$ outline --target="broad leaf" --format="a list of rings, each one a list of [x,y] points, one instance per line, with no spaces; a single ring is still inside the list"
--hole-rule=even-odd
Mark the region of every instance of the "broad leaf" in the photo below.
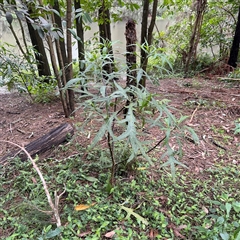
[[[51,230],[47,233],[45,237],[48,239],[58,236],[61,232],[62,231],[61,228],[56,228],[55,230]]]
[[[146,219],[139,215],[140,214],[135,213],[133,209],[122,206],[121,205],[121,209],[122,209],[127,212],[127,216],[124,218],[129,219],[132,214],[138,221],[139,221],[146,225],[150,224],[149,223]]]
[[[100,129],[92,141],[91,146],[90,144],[90,148],[92,148],[102,139],[105,134],[107,129],[108,129],[108,122],[105,122]]]

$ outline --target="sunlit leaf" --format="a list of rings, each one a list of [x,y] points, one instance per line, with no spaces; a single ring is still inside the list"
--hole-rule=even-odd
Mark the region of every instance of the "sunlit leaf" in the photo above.
[[[142,171],[142,170],[146,170],[148,168],[146,167],[141,167],[137,168],[137,170]]]
[[[76,206],[75,205],[75,210],[78,211],[82,211],[87,209],[95,205],[97,203],[94,203],[90,205],[80,204]]]

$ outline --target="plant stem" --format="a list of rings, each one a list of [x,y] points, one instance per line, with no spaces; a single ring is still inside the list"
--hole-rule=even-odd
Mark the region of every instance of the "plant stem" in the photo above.
[[[113,187],[115,183],[115,178],[116,164],[114,156],[114,152],[113,150],[114,146],[112,142],[111,144],[111,137],[109,132],[108,131],[107,138],[108,146],[110,153],[112,163],[111,174],[110,182]]]

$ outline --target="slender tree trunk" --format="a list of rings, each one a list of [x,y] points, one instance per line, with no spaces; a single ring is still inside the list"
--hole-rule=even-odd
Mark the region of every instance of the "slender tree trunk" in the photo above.
[[[61,90],[64,85],[57,65],[57,61],[56,57],[52,40],[50,36],[47,36],[47,38],[50,54],[52,64],[55,76],[57,80],[59,92],[60,92],[60,98],[63,108],[65,116],[66,117],[70,116],[69,115],[67,100],[68,99],[67,95],[64,94],[63,90]],[[60,54],[58,62],[59,62],[59,66],[62,58],[61,54]],[[59,46],[58,42],[55,42],[56,45]],[[60,51],[61,50],[57,51],[59,53]],[[63,63],[62,65],[64,65]]]
[[[239,49],[240,39],[240,8],[239,6],[238,18],[236,26],[235,33],[233,40],[231,49],[230,54],[229,61],[228,59],[228,64],[234,68],[238,67],[237,66],[237,62]]]
[[[83,21],[81,15],[80,17],[76,17],[76,27],[77,35],[79,39],[77,43],[78,45],[78,57],[79,71],[82,72],[85,70],[85,66],[84,62],[85,58],[84,45],[84,36]],[[79,9],[81,9],[81,4],[80,0],[74,0],[74,3],[75,11]],[[84,90],[84,87],[81,87],[82,90]]]
[[[108,9],[105,5],[105,4],[104,0],[102,2],[102,6],[100,7],[98,12],[99,14],[98,19],[99,17],[99,27],[100,43],[105,44],[108,49],[109,59],[110,57],[110,63],[108,58],[107,62],[108,60],[108,63],[105,63],[103,67],[103,78],[108,81],[109,79],[109,74],[111,74],[114,70],[114,62],[113,51],[111,43],[111,27],[110,23],[111,23],[109,7]]]
[[[137,63],[136,58],[136,44],[137,38],[136,29],[136,25],[133,19],[129,19],[127,23],[126,24],[126,29],[125,33],[126,39],[126,54],[127,72],[127,76],[126,85],[129,87],[138,85],[136,78],[136,67]],[[128,107],[131,101],[134,101],[134,95],[132,94],[133,95],[130,94],[129,98],[131,98],[126,101],[125,108],[123,109],[123,113],[126,118],[126,116],[128,111]]]
[[[72,26],[72,0],[67,0],[67,13],[66,17],[67,27],[67,54],[68,64],[66,70],[66,72],[67,82],[71,80],[73,77],[72,58],[72,40],[71,33],[69,30]],[[69,96],[69,111],[71,115],[74,115],[75,106],[74,91],[69,89],[68,91],[67,89]]]
[[[185,67],[185,76],[187,77],[188,72],[190,63],[196,59],[197,48],[199,41],[200,37],[200,33],[203,19],[204,14],[207,4],[207,0],[195,0],[197,1],[196,10],[196,19],[194,24],[194,28],[192,34],[189,45],[189,51],[188,49],[187,59]]]
[[[137,86],[136,77],[136,43],[137,39],[136,32],[136,25],[133,19],[130,19],[126,24],[126,30],[125,34],[126,38],[126,53],[127,73],[127,86],[132,86],[130,85]]]
[[[153,31],[156,21],[157,8],[158,4],[158,0],[154,0],[153,3],[152,13],[151,16],[151,20],[150,24],[148,28],[148,45],[150,46],[152,43]]]
[[[154,27],[156,20],[156,16],[157,10],[158,0],[154,0],[153,3],[153,5],[151,17],[151,21],[149,27],[148,26],[148,19],[149,7],[150,1],[148,0],[144,0],[143,7],[142,23],[141,34],[141,47],[142,45],[141,52],[141,67],[145,73],[147,69],[148,61],[148,54],[145,49],[144,44],[148,44],[146,45],[149,46],[152,44],[152,36]],[[146,87],[146,75],[144,74],[143,75],[140,82],[140,86],[145,87]]]
[[[144,0],[143,3],[143,13],[142,17],[141,32],[141,68],[144,70],[142,71],[146,71],[147,66],[146,61],[147,57],[147,53],[145,50],[145,46],[143,45],[147,44],[147,36],[148,28],[147,30],[148,25],[148,21],[149,7],[150,1],[148,0]],[[143,75],[142,78],[140,82],[140,85],[144,87],[146,86],[146,79]]]
[[[61,54],[64,64],[64,66],[67,66],[68,62],[66,52],[65,42],[64,40],[60,40],[59,42],[60,46],[60,50]],[[54,12],[54,22],[58,28],[59,28],[63,35],[63,33],[62,20],[60,16]],[[57,11],[60,15],[61,13],[58,0],[54,0],[54,2],[53,9]],[[60,57],[57,51],[58,59],[60,58]]]

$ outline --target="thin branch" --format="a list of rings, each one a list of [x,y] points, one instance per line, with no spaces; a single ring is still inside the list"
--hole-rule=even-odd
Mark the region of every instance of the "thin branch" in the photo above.
[[[113,143],[111,143],[110,133],[108,132],[107,136],[108,146],[109,149],[112,162],[111,175],[111,185],[113,186],[115,182],[115,176],[114,178],[115,172],[116,162],[114,156],[113,150],[114,146]]]
[[[146,154],[150,153],[152,151],[158,146],[166,139],[166,135],[161,139],[151,148],[147,151],[144,153]],[[127,159],[125,159],[119,162],[115,163],[115,165],[118,165],[119,164],[127,161]],[[143,155],[142,153],[141,153],[136,156],[139,157]]]
[[[199,104],[193,112],[189,121],[189,123],[191,123],[195,114],[197,111],[199,107]]]
[[[61,226],[61,222],[58,210],[57,206],[58,207],[59,199],[61,196],[65,191],[58,196],[55,194],[55,205],[54,205],[48,189],[48,187],[44,178],[40,170],[35,162],[32,158],[31,156],[25,148],[15,143],[9,141],[1,140],[0,141],[1,142],[3,142],[11,144],[18,147],[19,148],[23,151],[24,151],[27,156],[31,162],[34,168],[37,172],[40,178],[43,185],[43,187],[45,191],[46,197],[47,195],[48,202],[53,212],[57,223],[57,227],[59,227]],[[57,196],[57,200],[56,199]],[[57,202],[57,205],[56,204]]]
[[[152,151],[158,146],[166,139],[166,134],[164,137],[157,142],[158,143],[154,145],[156,146],[154,146],[146,152],[146,154],[150,153]],[[136,156],[140,156],[143,154],[140,154]]]
[[[237,21],[235,17],[231,11],[221,6],[217,7],[225,11],[226,12],[233,18],[235,25],[237,25]]]

